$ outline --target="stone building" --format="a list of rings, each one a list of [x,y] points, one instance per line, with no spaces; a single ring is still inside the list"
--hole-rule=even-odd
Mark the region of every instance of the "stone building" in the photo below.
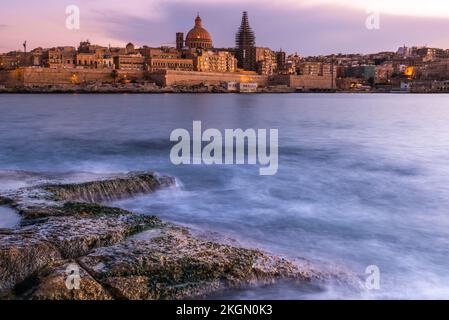
[[[40,47],[39,48],[33,49],[30,53],[32,60],[31,65],[33,66],[40,67],[44,67],[48,66],[49,54],[49,49],[44,49]]]
[[[180,32],[179,32],[177,33],[176,34],[176,49],[179,51],[183,49],[185,45],[184,38],[184,33]]]
[[[375,83],[380,84],[385,83],[389,83],[394,73],[394,66],[392,62],[387,61],[382,64],[375,67]]]
[[[48,58],[47,63],[49,68],[74,68],[76,64],[77,55],[75,47],[57,47],[48,50]]]
[[[298,75],[285,75],[279,74],[272,77],[271,82],[272,85],[285,85],[298,90],[308,91],[309,90],[336,90],[336,66],[333,64],[321,62],[301,62],[298,67]]]
[[[440,60],[429,62],[423,65],[418,68],[415,68],[418,78],[425,80],[445,80],[449,79],[449,58]]]
[[[19,67],[20,65],[20,57],[19,57],[15,55],[0,55],[0,70],[13,70]]]
[[[116,69],[123,70],[144,70],[145,68],[145,57],[139,53],[135,53],[137,54],[130,54],[114,56],[113,59]]]
[[[145,57],[145,60],[148,67],[148,71],[152,72],[160,70],[170,70],[193,71],[194,69],[194,63],[192,58],[187,58],[182,56],[182,51],[179,51],[174,48],[167,47],[155,48],[143,47],[145,48],[140,49],[141,54]]]
[[[213,48],[213,43],[212,38],[207,30],[203,27],[202,20],[198,14],[195,20],[195,24],[194,28],[190,30],[186,37],[185,44],[188,48],[194,49],[209,49]],[[179,42],[181,42],[180,40],[179,38]]]
[[[89,41],[84,41],[86,42],[81,42],[76,55],[76,68],[107,69],[114,69],[114,61],[110,49],[106,47],[95,45],[91,45]]]
[[[173,58],[175,59],[155,58],[150,58],[148,67],[151,72],[157,71],[160,70],[171,70],[190,71],[194,70],[194,63],[192,59],[181,59]]]
[[[97,69],[102,68],[113,69],[114,67],[114,62],[113,57],[107,54],[101,54],[93,52],[94,53],[79,53],[76,55],[77,63],[77,67],[80,68],[88,68]]]
[[[237,60],[234,55],[226,51],[209,51],[203,51],[197,55],[197,56],[194,60],[195,70],[202,72],[235,72],[237,68]]]
[[[251,49],[255,51],[254,52],[255,61],[257,70],[256,70],[259,74],[266,75],[272,75],[277,72],[277,56],[275,52],[268,48],[258,47]]]

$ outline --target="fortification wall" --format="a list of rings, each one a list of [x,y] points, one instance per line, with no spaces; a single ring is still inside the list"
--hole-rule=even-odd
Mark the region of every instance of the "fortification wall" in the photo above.
[[[329,76],[302,75],[278,75],[272,78],[269,84],[276,85],[285,85],[294,88],[301,88],[307,90],[319,89],[320,90],[328,90],[336,88],[336,79]]]
[[[21,68],[19,69],[0,73],[0,83],[8,87],[33,86],[69,85],[91,83],[113,83],[112,70],[107,69],[103,70],[89,69],[61,69],[39,68]],[[126,74],[126,78],[130,80],[134,79],[139,80],[144,79],[144,71],[119,71],[119,76],[114,81],[120,80]]]
[[[219,84],[225,82],[245,82],[256,83],[260,86],[266,86],[268,81],[268,76],[234,73],[215,73],[203,72],[181,71],[163,70],[151,74],[150,77],[155,83],[161,86],[184,85],[198,85],[202,83],[213,84]]]
[[[0,84],[6,86],[4,87],[10,88],[20,86],[23,84],[23,70],[21,69],[15,69],[17,70],[1,71],[0,72]]]

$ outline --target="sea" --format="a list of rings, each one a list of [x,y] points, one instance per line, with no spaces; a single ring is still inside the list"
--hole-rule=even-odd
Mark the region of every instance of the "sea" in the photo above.
[[[162,218],[188,227],[198,233],[208,233],[217,238],[231,239],[240,245],[255,248],[296,261],[306,261],[317,267],[343,271],[356,275],[363,282],[371,276],[367,272],[374,265],[379,271],[379,287],[351,291],[335,283],[313,286],[303,286],[287,282],[220,293],[219,297],[227,299],[449,299],[449,95],[369,94],[264,94],[250,95],[228,94],[119,94],[109,95],[70,94],[36,95],[0,94],[0,191],[17,189],[33,183],[24,178],[25,173],[79,176],[149,170],[176,177],[178,186],[157,193],[115,202],[111,205]],[[191,131],[193,121],[201,121],[204,129],[279,129],[279,170],[275,176],[260,176],[258,165],[173,165],[170,159],[170,151],[174,144],[169,138],[173,130],[181,128]],[[0,206],[0,228],[14,228],[20,219],[13,210]]]

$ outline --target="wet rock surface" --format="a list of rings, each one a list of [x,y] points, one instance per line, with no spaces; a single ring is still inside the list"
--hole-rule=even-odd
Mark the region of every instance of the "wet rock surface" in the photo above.
[[[115,297],[123,299],[175,299],[198,298],[220,289],[266,283],[270,283],[276,279],[283,278],[289,278],[295,281],[310,281],[314,276],[312,272],[301,270],[292,263],[280,258],[269,256],[259,251],[233,247],[196,239],[189,234],[188,230],[168,224],[154,230],[149,235],[148,239],[130,239],[114,246],[100,248],[93,251],[88,255],[80,259],[80,264],[109,289]]]
[[[43,189],[49,192],[55,196],[55,200],[60,201],[80,201],[94,203],[117,200],[134,196],[141,194],[146,194],[154,192],[161,188],[170,186],[175,184],[174,179],[167,177],[158,178],[154,173],[135,173],[126,177],[122,177],[100,181],[89,182],[77,184],[65,184],[49,185],[43,186]]]
[[[55,262],[41,270],[37,276],[39,280],[34,288],[24,294],[27,299],[38,300],[112,300],[113,298],[105,288],[80,266],[74,261],[66,260]],[[72,272],[77,273],[71,279]],[[71,291],[67,288],[73,288]]]
[[[176,299],[199,298],[226,288],[238,288],[261,284],[267,284],[282,279],[302,283],[334,276],[261,252],[194,236],[187,229],[165,222],[154,216],[139,215],[131,212],[94,203],[152,192],[175,183],[174,179],[165,177],[160,178],[152,173],[135,173],[89,182],[43,184],[23,189],[0,198],[0,202],[18,210],[22,216],[21,226],[12,230],[0,230],[0,297],[12,299],[58,299],[81,300],[133,299]],[[80,280],[79,288],[72,290],[67,287],[68,270],[75,266]]]

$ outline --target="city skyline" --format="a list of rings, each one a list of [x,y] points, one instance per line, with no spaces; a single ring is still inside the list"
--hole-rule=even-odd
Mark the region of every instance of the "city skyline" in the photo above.
[[[235,34],[241,22],[241,12],[245,10],[249,11],[252,27],[257,35],[257,45],[277,49],[281,48],[290,53],[297,52],[303,56],[339,53],[369,53],[383,51],[395,51],[399,45],[424,45],[447,48],[449,43],[442,32],[434,32],[435,28],[441,29],[449,26],[449,11],[443,1],[427,1],[427,5],[421,5],[416,1],[397,1],[392,5],[385,1],[380,1],[378,6],[381,13],[381,24],[379,30],[368,30],[364,24],[369,14],[367,1],[320,0],[316,1],[294,1],[286,0],[274,3],[265,0],[256,2],[248,0],[238,3],[234,1],[200,1],[190,0],[180,3],[176,1],[151,1],[129,0],[126,5],[116,3],[107,5],[102,1],[96,1],[94,5],[83,0],[73,2],[81,8],[81,30],[72,31],[65,28],[65,8],[68,4],[53,0],[45,0],[37,4],[20,0],[7,5],[0,15],[0,52],[4,52],[21,49],[23,41],[28,40],[28,48],[68,45],[72,46],[84,39],[90,39],[92,43],[108,44],[119,46],[131,41],[139,46],[144,45],[154,46],[167,45],[174,45],[173,34],[178,31],[186,31],[191,25],[192,16],[199,11],[214,39],[215,47],[233,47]],[[19,17],[7,14],[9,9],[23,13]],[[400,13],[401,6],[401,2],[404,10]],[[270,20],[274,23],[265,23]]]

